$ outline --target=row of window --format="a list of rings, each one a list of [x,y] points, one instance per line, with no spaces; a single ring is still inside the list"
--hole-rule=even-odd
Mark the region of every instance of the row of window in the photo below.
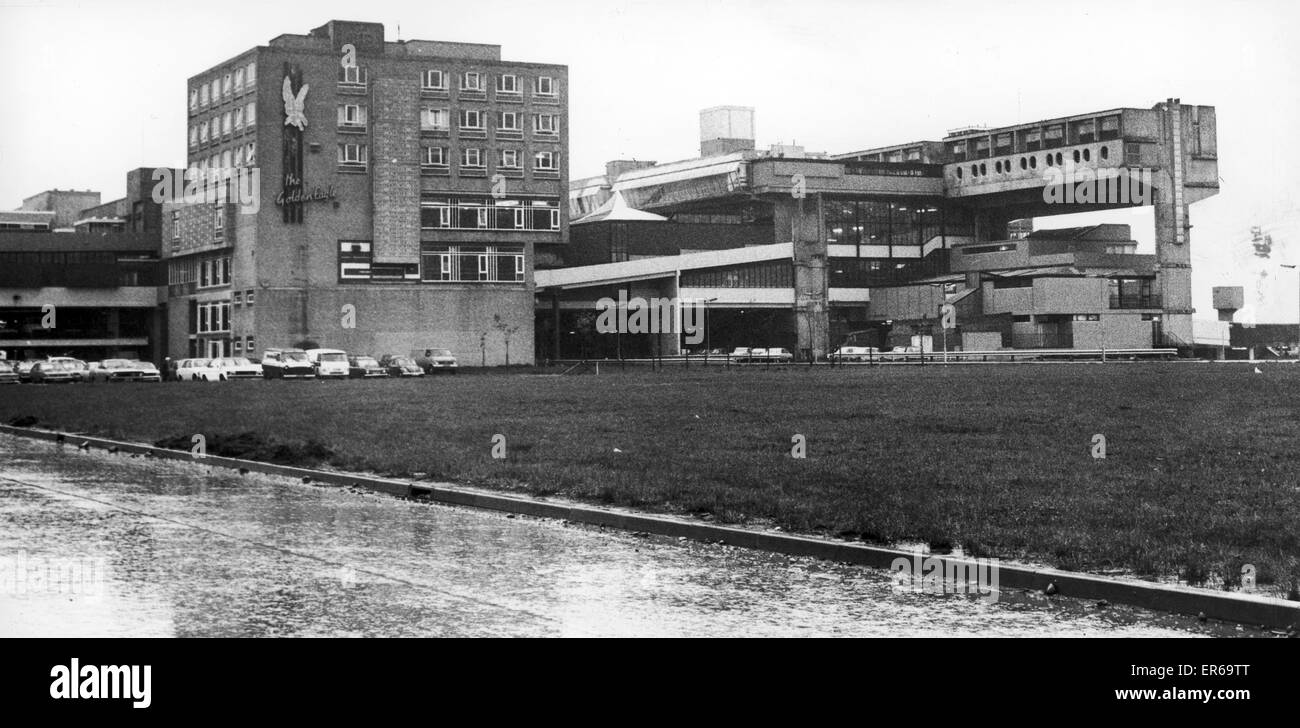
[[[231,258],[227,256],[216,258],[207,258],[197,261],[191,258],[172,261],[168,267],[169,285],[197,284],[198,288],[209,288],[229,285],[231,281]]]
[[[447,282],[451,283],[488,282],[522,283],[525,279],[525,254],[523,246],[483,246],[423,245],[419,266],[380,266],[372,262],[372,243],[368,241],[339,241],[339,282],[358,282],[392,280],[418,280],[424,282]]]
[[[954,162],[961,162],[973,158],[987,158],[993,156],[1003,156],[1020,152],[1029,152],[1072,144],[1086,144],[1101,140],[1114,139],[1120,137],[1120,116],[1110,116],[1099,119],[1080,119],[1067,124],[1061,123],[1004,132],[988,136],[957,140],[949,143],[948,150]]]
[[[450,130],[450,114],[449,109],[427,106],[421,110],[421,130],[426,131],[442,132]],[[487,132],[486,113],[476,109],[461,109],[458,115],[458,131]],[[513,111],[500,111],[496,113],[495,129],[499,134],[523,134],[523,114]],[[543,136],[558,136],[559,118],[557,114],[538,113],[532,115],[532,133]],[[342,120],[342,110],[339,116]]]
[[[245,129],[252,131],[256,122],[256,105],[254,101],[245,105],[198,123],[189,126],[189,146],[194,147],[204,144],[242,133]]]
[[[209,157],[201,158],[190,167],[191,173],[205,171],[209,169],[216,170],[226,170],[239,167],[256,165],[257,154],[256,142],[249,142],[219,153],[215,153]]]
[[[559,230],[560,224],[558,203],[554,201],[534,199],[503,199],[452,196],[448,197],[426,197],[421,204],[421,229],[510,230],[552,231]]]
[[[338,146],[338,163],[342,169],[363,170],[368,167],[369,144],[341,143]],[[439,146],[424,146],[422,150],[421,162],[424,167],[449,167],[448,148]],[[487,165],[483,148],[461,148],[459,158],[459,166],[463,169],[486,169]],[[552,151],[540,151],[532,154],[532,168],[535,172],[548,173],[558,173],[558,154]],[[498,150],[496,162],[499,169],[522,169],[519,150],[511,149]]]
[[[1048,153],[1043,156],[1044,167],[1059,166],[1064,165],[1064,157],[1062,152]],[[1076,163],[1092,162],[1092,153],[1090,148],[1072,150],[1072,159]],[[972,178],[989,175],[986,161],[969,165],[969,174]],[[1019,157],[1019,166],[1021,170],[1037,169],[1038,163],[1036,155]],[[1009,160],[995,160],[994,171],[998,174],[1004,174],[1013,172],[1013,163]],[[1134,163],[1139,152],[1137,145],[1126,145],[1126,163]],[[1101,146],[1098,150],[1098,157],[1102,162],[1110,159],[1110,146]],[[955,171],[957,178],[962,179],[966,173],[962,166],[958,166]]]
[[[459,76],[458,90],[463,94],[485,95],[488,75],[478,71],[464,71]],[[494,84],[495,92],[498,97],[522,97],[523,83],[518,75],[503,73],[494,75]],[[444,93],[450,90],[448,74],[439,69],[429,69],[421,73],[421,91],[437,93]],[[344,86],[366,86],[368,79],[367,68],[360,66],[340,67],[338,82]],[[532,79],[531,92],[533,96],[545,99],[558,97],[556,78],[548,76],[539,76]]]
[[[192,113],[201,108],[227,100],[234,96],[254,89],[256,85],[256,62],[251,62],[221,76],[215,77],[209,82],[205,81],[197,87],[190,90],[189,108]]]

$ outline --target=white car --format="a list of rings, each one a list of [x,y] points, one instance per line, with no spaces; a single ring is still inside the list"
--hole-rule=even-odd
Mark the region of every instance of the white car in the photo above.
[[[828,357],[831,361],[839,362],[852,361],[867,361],[879,354],[879,350],[875,347],[842,346],[830,354]]]
[[[306,351],[307,356],[314,366],[317,378],[348,378],[350,371],[347,352],[334,349],[311,349]]]
[[[178,381],[204,381],[215,382],[223,379],[221,370],[212,366],[210,359],[186,359],[179,362],[176,369],[176,377]]]
[[[750,360],[756,362],[766,362],[777,363],[792,362],[793,356],[787,349],[781,348],[767,348],[765,349],[755,349],[751,350]]]
[[[230,357],[211,360],[210,367],[218,371],[221,379],[226,381],[234,379],[263,378],[263,371],[261,365],[243,357]]]
[[[728,355],[731,360],[735,362],[749,362],[753,356],[754,352],[758,352],[762,350],[741,347],[737,347]]]

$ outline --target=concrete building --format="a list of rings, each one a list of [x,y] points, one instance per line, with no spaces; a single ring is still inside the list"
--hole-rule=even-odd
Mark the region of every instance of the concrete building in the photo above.
[[[172,201],[163,220],[167,265],[171,356],[258,355],[262,349],[310,341],[359,353],[406,353],[429,347],[448,347],[467,365],[533,361],[532,269],[536,257],[556,257],[567,238],[567,68],[557,65],[503,61],[500,46],[417,40],[386,41],[381,24],[332,21],[304,35],[282,35],[191,77],[189,84],[189,176],[229,178],[225,199]]]
[[[966,127],[942,138],[834,155],[810,154],[792,145],[763,150],[731,136],[753,124],[702,123],[702,149],[715,154],[668,164],[611,163],[604,176],[574,181],[569,192],[576,234],[563,269],[537,272],[538,326],[551,332],[544,344],[549,356],[571,355],[582,314],[613,286],[635,286],[663,297],[698,295],[708,302],[710,338],[732,345],[779,346],[820,357],[854,337],[883,344],[909,341],[932,328],[944,303],[953,304],[967,333],[999,334],[1002,347],[1064,346],[1193,347],[1189,206],[1218,191],[1215,109],[1169,99],[1148,109],[1117,108],[991,129]],[[1123,225],[1055,231],[1041,229],[1051,216],[1137,206],[1154,206],[1156,255],[1140,257]],[[582,222],[617,193],[629,208],[665,216],[665,223]],[[687,253],[712,247],[746,247],[745,259],[719,266],[717,258]],[[680,260],[655,274],[636,257],[675,249]],[[735,234],[721,235],[691,227],[702,223],[736,226]],[[667,354],[680,350],[682,342],[660,337],[653,342]],[[745,246],[764,245],[781,254],[771,257]],[[995,338],[983,335],[977,346],[992,346]],[[763,326],[748,323],[762,310]],[[587,266],[593,256],[610,261]],[[687,279],[711,282],[687,286]]]
[[[103,204],[99,192],[49,191],[27,198],[26,205],[56,208],[44,211],[0,212],[0,351],[8,358],[37,358],[49,355],[68,355],[90,360],[115,357],[161,361],[166,349],[162,302],[160,253],[162,204],[153,199],[154,175],[179,174],[179,170],[136,168],[126,173],[126,196]],[[59,219],[72,221],[54,229]]]
[[[51,224],[54,229],[71,229],[73,225],[81,216],[82,211],[99,205],[101,200],[100,193],[88,190],[83,191],[54,189],[41,192],[24,199],[19,210],[28,211],[50,212],[54,213]]]

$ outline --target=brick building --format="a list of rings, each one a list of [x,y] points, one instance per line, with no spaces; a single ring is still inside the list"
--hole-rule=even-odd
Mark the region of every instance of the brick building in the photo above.
[[[359,353],[401,353],[434,346],[450,348],[466,363],[505,363],[507,335],[511,362],[533,360],[532,271],[536,255],[553,256],[567,238],[567,70],[565,66],[502,61],[500,46],[415,40],[385,42],[382,24],[332,21],[304,35],[282,35],[192,77],[189,82],[188,170],[190,178],[228,177],[226,199],[170,201],[163,216],[163,253],[168,262],[170,356],[258,355],[264,349],[310,341]]]

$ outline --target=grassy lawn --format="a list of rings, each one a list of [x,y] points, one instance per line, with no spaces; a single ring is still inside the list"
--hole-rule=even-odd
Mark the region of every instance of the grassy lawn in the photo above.
[[[1211,585],[1237,584],[1242,564],[1255,564],[1259,585],[1294,591],[1300,572],[1300,367],[1277,365],[1253,375],[1251,365],[1186,364],[1082,365],[825,369],[789,368],[663,372],[602,370],[601,376],[469,375],[411,381],[241,382],[214,384],[15,386],[0,388],[0,422],[31,415],[42,425],[153,443],[170,437],[187,450],[193,433],[204,433],[214,454],[250,454],[233,436],[250,431],[286,446],[277,454],[264,449],[251,454],[290,461],[317,458],[333,466],[680,513],[694,513],[723,522],[752,522],[880,542],[911,540],[964,547],[969,554],[1025,559],[1074,570],[1123,570]],[[507,437],[507,459],[491,459],[492,436]],[[806,436],[807,459],[791,458],[791,436]],[[1105,435],[1108,458],[1091,457],[1093,435]]]

